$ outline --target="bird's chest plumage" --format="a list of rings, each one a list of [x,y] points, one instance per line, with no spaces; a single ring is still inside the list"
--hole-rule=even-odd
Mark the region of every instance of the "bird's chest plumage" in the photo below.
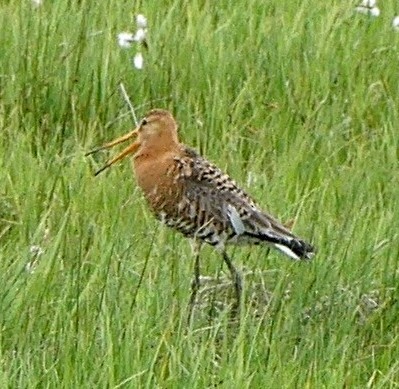
[[[151,209],[158,218],[162,214],[166,214],[171,217],[175,217],[177,212],[177,205],[182,193],[182,189],[177,180],[175,163],[173,155],[165,155],[158,158],[147,158],[146,155],[137,157],[133,160],[134,169],[138,184],[142,190]]]
[[[138,184],[142,190],[151,209],[157,218],[168,226],[181,232],[185,235],[191,237],[197,236],[213,242],[217,233],[215,222],[211,214],[206,214],[202,209],[201,201],[192,201],[188,195],[187,190],[186,176],[189,168],[180,166],[176,161],[176,155],[172,154],[156,158],[147,158],[143,156],[134,159],[134,168]]]

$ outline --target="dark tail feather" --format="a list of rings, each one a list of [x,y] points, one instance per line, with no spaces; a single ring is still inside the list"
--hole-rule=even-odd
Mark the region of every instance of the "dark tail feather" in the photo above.
[[[309,260],[314,256],[315,252],[314,247],[307,243],[299,239],[294,238],[290,241],[285,241],[281,243],[275,243],[274,246],[278,249],[294,259],[305,259]]]
[[[310,259],[314,256],[315,252],[314,247],[308,243],[300,239],[295,237],[285,236],[277,236],[273,234],[255,234],[246,232],[246,235],[250,236],[253,238],[270,243],[276,248],[293,259],[298,260],[306,259]]]

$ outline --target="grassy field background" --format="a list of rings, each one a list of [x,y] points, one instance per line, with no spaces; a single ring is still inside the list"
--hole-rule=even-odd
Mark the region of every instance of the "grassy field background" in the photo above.
[[[399,312],[398,306],[399,220],[399,110],[399,35],[390,26],[397,7],[393,2],[383,2],[379,19],[353,13],[354,2],[306,0],[171,1],[159,2],[60,0],[33,7],[30,2],[2,1],[0,11],[0,387],[19,388],[208,388],[397,388],[399,384]],[[233,261],[245,272],[245,302],[240,325],[231,325],[227,308],[209,318],[198,306],[191,329],[185,325],[193,263],[189,244],[180,236],[159,225],[148,212],[126,161],[95,179],[91,173],[107,159],[106,153],[89,159],[83,155],[88,150],[132,128],[132,120],[118,85],[123,82],[140,117],[153,107],[170,109],[180,121],[181,138],[226,170],[266,208],[283,220],[296,219],[294,232],[313,241],[319,251],[312,264],[293,263],[277,253],[259,247],[232,249]],[[124,50],[117,45],[116,36],[121,31],[134,31],[134,13],[144,13],[149,20],[148,51],[144,51],[145,67],[141,72],[133,68],[131,60],[136,49]],[[206,247],[202,254],[202,275],[227,277],[219,256]]]

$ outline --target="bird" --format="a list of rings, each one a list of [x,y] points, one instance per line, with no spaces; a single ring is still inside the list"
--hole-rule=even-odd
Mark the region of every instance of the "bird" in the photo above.
[[[220,252],[230,272],[235,291],[236,307],[240,306],[242,290],[242,277],[225,250],[230,245],[252,244],[272,246],[294,260],[309,260],[316,254],[313,245],[298,237],[274,217],[267,213],[228,175],[193,149],[180,142],[177,122],[169,111],[162,109],[153,109],[147,113],[134,130],[87,153],[89,155],[105,149],[109,149],[124,142],[131,141],[129,145],[95,172],[96,176],[127,156],[132,156],[132,163],[137,182],[142,191],[150,209],[158,220],[194,241],[194,276],[191,286],[189,320],[196,299],[196,295],[200,285],[200,250],[203,243],[213,246]]]

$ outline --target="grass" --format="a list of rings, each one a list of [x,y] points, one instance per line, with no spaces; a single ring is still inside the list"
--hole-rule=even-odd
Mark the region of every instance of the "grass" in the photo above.
[[[217,1],[171,1],[156,5],[126,2],[48,1],[36,10],[29,2],[3,2],[0,8],[0,244],[0,387],[202,388],[206,387],[267,388],[395,388],[399,387],[398,241],[399,213],[397,71],[399,36],[390,28],[395,6],[384,2],[381,17],[375,19],[353,13],[354,3],[303,1]],[[284,220],[296,218],[295,232],[314,241],[319,251],[312,264],[291,263],[279,254],[258,247],[233,249],[234,262],[247,273],[241,325],[231,325],[227,310],[219,312],[211,322],[199,307],[191,329],[185,323],[193,264],[189,245],[182,237],[158,225],[147,210],[126,162],[95,179],[91,172],[104,161],[104,155],[94,161],[84,157],[85,151],[130,129],[131,119],[118,87],[122,81],[141,117],[151,106],[171,109],[181,124],[181,137],[235,177],[262,205]],[[132,15],[141,11],[149,18],[149,49],[145,54],[146,67],[142,72],[132,69],[131,58],[136,50],[123,51],[116,44],[116,33],[132,29]],[[220,258],[207,247],[202,253],[202,274],[224,277]],[[222,297],[228,302],[228,289]]]

